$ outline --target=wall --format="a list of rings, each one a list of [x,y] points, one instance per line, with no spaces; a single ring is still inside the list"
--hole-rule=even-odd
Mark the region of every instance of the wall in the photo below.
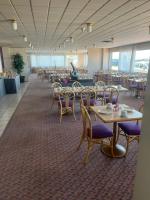
[[[78,56],[78,67],[83,67],[84,65],[84,54],[83,53],[79,53]]]
[[[3,56],[4,62],[4,70],[7,71],[5,70],[10,70],[12,66],[11,63],[11,59],[10,48],[8,47],[2,47]]]
[[[93,75],[94,73],[101,70],[102,66],[102,49],[98,48],[89,48],[88,51],[88,63],[87,68],[89,73]]]
[[[108,48],[103,48],[103,61],[102,70],[104,71],[108,71],[109,69],[109,61],[110,53]]]
[[[142,125],[143,125],[142,130],[142,135],[139,146],[139,152],[137,170],[135,182],[135,187],[133,200],[150,200],[150,155],[149,157],[150,149],[150,124],[150,100],[150,71],[149,69],[148,77],[147,90],[146,90],[144,106],[144,117]]]
[[[30,68],[28,64],[28,56],[26,52],[26,49],[24,48],[16,48],[2,47],[3,54],[4,64],[5,69],[4,67],[5,72],[7,70],[12,70],[12,64],[11,59],[12,55],[17,54],[15,53],[20,53],[23,57],[23,59],[25,63],[24,69],[22,73],[22,75],[25,75],[27,79],[30,72]]]

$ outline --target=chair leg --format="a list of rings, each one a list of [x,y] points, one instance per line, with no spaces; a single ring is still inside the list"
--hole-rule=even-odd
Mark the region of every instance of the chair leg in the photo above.
[[[72,109],[74,119],[76,122],[76,115],[75,117],[74,107],[73,110]]]
[[[92,149],[93,145],[94,144],[88,141],[88,148],[84,158],[84,163],[85,165],[88,161],[89,154],[91,149]]]
[[[74,119],[76,122],[76,117],[74,112],[73,115]]]
[[[97,117],[95,113],[94,115],[95,121],[97,121]]]
[[[50,114],[52,112],[55,100],[53,96],[52,101],[50,108]]]
[[[116,142],[117,143],[119,138],[120,132],[120,128],[118,127],[117,135]]]
[[[59,121],[60,119],[60,125],[62,121],[62,111],[60,111],[60,117]]]
[[[80,140],[80,142],[77,148],[77,151],[80,149],[81,145],[83,142],[84,138],[84,134],[82,133]]]
[[[126,146],[126,150],[125,157],[127,155],[129,146],[130,140],[130,139],[127,135],[126,137],[127,142]]]
[[[140,137],[138,135],[137,140],[139,144],[140,141]]]

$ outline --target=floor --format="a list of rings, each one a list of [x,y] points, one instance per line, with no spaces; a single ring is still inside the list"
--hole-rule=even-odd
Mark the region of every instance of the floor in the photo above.
[[[0,136],[2,135],[8,123],[16,109],[18,104],[19,104],[19,103],[27,88],[29,84],[29,82],[28,82],[21,84],[21,87],[17,94],[10,94],[0,97]]]
[[[50,110],[51,98],[50,99],[49,84],[45,81],[42,82],[36,78],[31,81],[28,87],[14,114],[8,124],[0,140],[0,172],[1,176],[0,181],[0,200],[85,200],[131,200],[132,198],[138,150],[138,145],[135,141],[130,145],[129,152],[126,158],[117,159],[113,159],[106,156],[100,151],[99,145],[96,145],[93,149],[90,155],[88,164],[84,166],[82,161],[86,150],[86,142],[82,145],[79,151],[76,151],[80,139],[80,135],[82,131],[82,123],[80,119],[80,113],[77,109],[76,116],[77,120],[75,122],[71,115],[65,116],[63,117],[62,124],[59,124],[59,120],[57,114],[57,103],[52,110]],[[128,93],[125,96],[121,96],[120,102],[126,103],[134,107],[138,108],[142,102],[141,100],[137,100]]]

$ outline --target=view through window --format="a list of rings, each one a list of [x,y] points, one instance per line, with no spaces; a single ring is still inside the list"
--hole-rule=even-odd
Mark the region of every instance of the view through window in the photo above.
[[[34,67],[40,67],[42,68],[49,67],[47,68],[52,67],[70,67],[70,62],[71,62],[76,66],[78,66],[78,55],[39,55],[33,54],[30,56],[31,62],[31,66]]]
[[[112,52],[112,64],[111,69],[114,71],[118,71],[119,67],[119,52]]]
[[[66,65],[67,67],[70,66],[71,61],[76,67],[78,64],[78,56],[76,55],[66,55]]]
[[[133,70],[134,72],[138,72],[147,73],[148,71],[149,66],[150,54],[150,50],[139,50],[141,51],[136,51],[134,66]]]
[[[65,67],[65,56],[63,55],[31,55],[31,66],[34,67],[40,67],[42,68],[47,67]]]

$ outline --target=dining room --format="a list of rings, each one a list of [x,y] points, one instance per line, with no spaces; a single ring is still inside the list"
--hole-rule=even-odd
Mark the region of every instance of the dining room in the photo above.
[[[150,76],[149,68],[150,64],[150,0],[144,0],[34,0],[0,0],[0,127],[0,200],[122,200],[150,200],[149,186],[150,182],[149,170],[150,166],[149,151],[150,140],[149,136],[150,100],[149,86]]]

